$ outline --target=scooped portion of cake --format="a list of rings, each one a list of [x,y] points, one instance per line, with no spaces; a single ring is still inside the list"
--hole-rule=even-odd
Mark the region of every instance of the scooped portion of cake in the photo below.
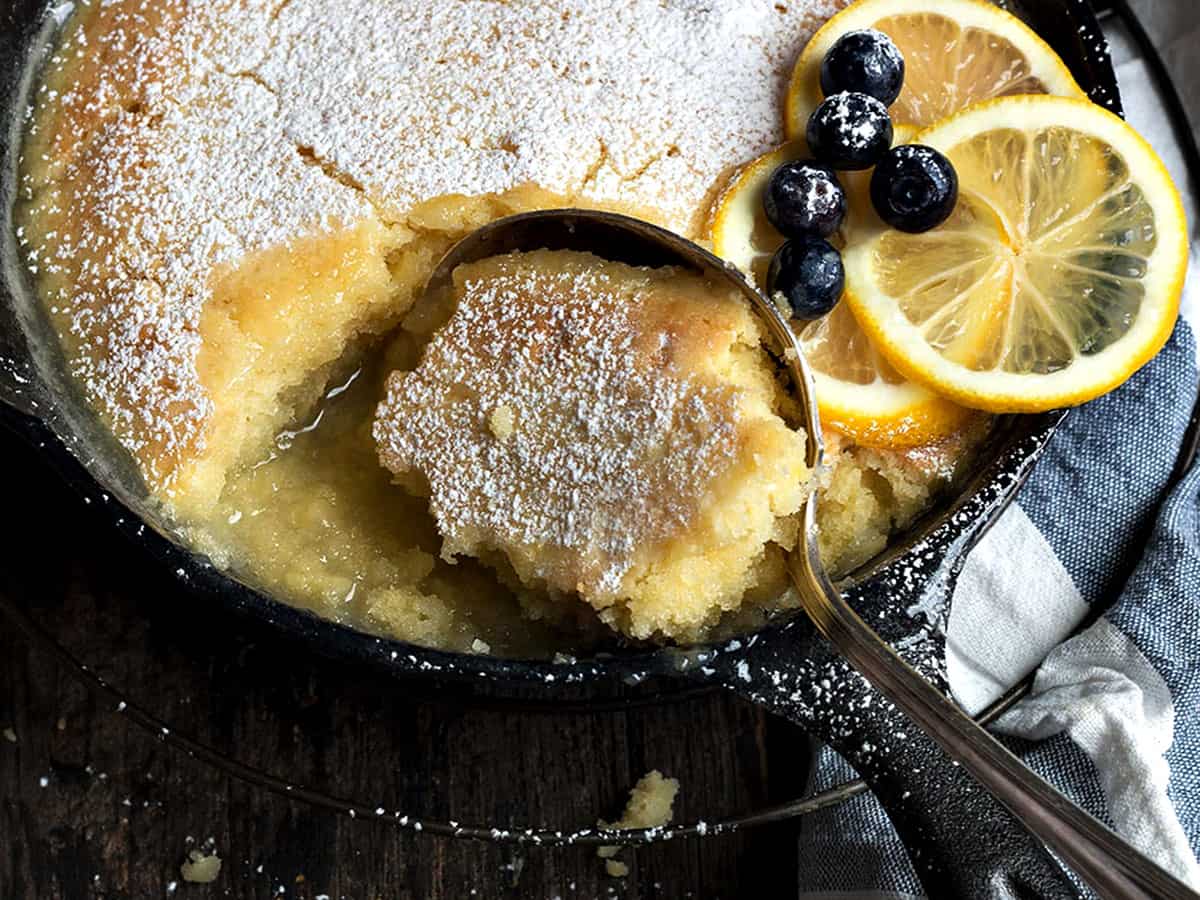
[[[742,297],[676,268],[641,269],[574,251],[539,251],[495,257],[461,266],[454,272],[449,318],[432,336],[415,370],[392,372],[373,427],[381,462],[408,489],[427,496],[442,537],[443,558],[478,557],[525,587],[581,597],[614,627],[635,638],[696,636],[758,583],[771,551],[795,543],[798,511],[809,488],[804,435],[783,418],[787,396],[761,343],[759,324]]]

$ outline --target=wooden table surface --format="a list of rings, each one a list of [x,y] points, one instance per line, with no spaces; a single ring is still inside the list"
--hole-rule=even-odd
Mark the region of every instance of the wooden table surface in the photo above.
[[[0,434],[8,477],[8,533],[3,563],[5,599],[18,602],[74,654],[180,731],[284,778],[416,815],[509,826],[537,824],[579,828],[619,813],[629,787],[651,767],[681,779],[676,819],[716,819],[801,795],[809,752],[802,732],[718,692],[642,708],[600,712],[531,711],[457,699],[314,659],[300,649],[246,633],[242,623],[191,598],[58,481],[36,455]],[[91,690],[0,616],[0,899],[209,897],[388,898],[702,898],[795,895],[796,823],[623,851],[630,876],[611,879],[591,848],[519,848],[406,833],[380,822],[335,815],[246,784],[161,742]],[[189,849],[210,841],[224,862],[216,883],[182,883],[179,868]]]

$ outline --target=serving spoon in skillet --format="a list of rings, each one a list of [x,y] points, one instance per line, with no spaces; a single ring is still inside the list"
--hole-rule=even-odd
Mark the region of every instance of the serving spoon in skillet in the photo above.
[[[853,763],[879,798],[910,853],[915,868],[930,897],[1074,897],[1078,894],[1045,848],[1049,847],[1103,898],[1200,898],[1035,774],[959,708],[935,683],[940,680],[938,665],[923,654],[919,641],[909,643],[904,657],[872,630],[832,583],[818,556],[815,493],[803,508],[803,538],[787,558],[789,572],[806,614],[849,664],[887,700],[872,704],[870,692],[853,678],[825,688],[832,694],[845,693],[848,704],[833,703],[823,738]],[[538,249],[578,249],[636,266],[679,265],[737,289],[762,320],[799,403],[800,425],[807,434],[808,465],[814,470],[821,465],[823,448],[811,376],[794,333],[780,310],[732,267],[694,243],[649,223],[613,213],[564,208],[503,217],[467,236],[447,253],[427,282],[426,292],[444,289],[458,265],[500,254]],[[795,673],[782,664],[768,681],[778,688],[773,696],[758,689],[749,696],[786,716],[796,697]],[[891,736],[877,746],[859,741],[863,730],[849,721],[838,727],[836,718],[875,719],[869,733]],[[770,667],[774,651],[766,648],[759,663]]]

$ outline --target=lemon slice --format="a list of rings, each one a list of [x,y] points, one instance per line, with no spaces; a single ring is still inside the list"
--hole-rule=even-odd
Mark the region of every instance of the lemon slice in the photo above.
[[[1174,326],[1187,263],[1187,232],[1181,200],[1164,166],[1149,145],[1122,120],[1088,101],[1046,96],[1005,97],[973,106],[917,135],[916,140],[944,152],[956,166],[960,185],[959,202],[948,222],[924,234],[908,234],[881,226],[857,228],[844,255],[847,283],[845,299],[874,345],[902,374],[964,405],[993,412],[1034,412],[1085,402],[1121,384],[1160,349]]]
[[[840,36],[852,30],[874,28],[889,34],[905,58],[906,70],[903,91],[889,110],[894,123],[925,127],[973,103],[1005,95],[1042,94],[1082,97],[1086,96],[1054,51],[1018,18],[984,0],[858,0],[830,19],[811,39],[794,66],[785,101],[785,132],[790,139],[803,134],[810,114],[821,101],[820,68],[824,56]]]
[[[822,426],[834,429],[864,446],[901,450],[927,445],[957,432],[971,415],[968,411],[900,375],[874,347],[847,304],[843,301],[826,317],[807,324],[799,334],[802,348],[812,370]]]
[[[827,317],[805,325],[799,337],[813,373],[822,423],[867,446],[902,449],[924,445],[952,434],[962,426],[969,414],[962,408],[903,378],[872,346],[844,302]],[[749,275],[762,288],[771,257],[784,240],[765,217],[761,201],[767,181],[779,164],[808,155],[802,142],[793,142],[762,155],[736,171],[717,201],[708,228],[714,251]],[[838,173],[848,193],[848,223],[870,215],[867,188],[870,173]],[[901,131],[901,139],[907,139],[909,132]]]

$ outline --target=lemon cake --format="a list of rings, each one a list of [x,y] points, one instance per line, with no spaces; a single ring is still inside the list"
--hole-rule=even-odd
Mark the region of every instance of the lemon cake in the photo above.
[[[710,192],[728,167],[772,142],[779,128],[775,106],[791,60],[826,8],[820,3],[689,2],[447,3],[222,0],[204,4],[126,1],[83,5],[52,62],[26,156],[30,256],[42,276],[74,370],[89,396],[142,465],[152,489],[188,510],[210,508],[231,469],[247,462],[320,390],[322,373],[356,336],[384,332],[396,323],[436,258],[453,239],[503,212],[568,203],[633,211],[684,234],[698,235]]]
[[[391,374],[373,429],[383,465],[428,493],[447,557],[502,555],[522,585],[579,597],[600,611],[603,621],[636,638],[693,639],[723,611],[735,608],[757,578],[769,544],[795,546],[798,512],[809,485],[804,431],[789,428],[780,414],[786,399],[764,350],[755,314],[737,292],[671,268],[643,269],[572,251],[539,251],[493,258],[460,267],[454,272],[454,313],[434,335],[415,370]]]
[[[781,140],[780,103],[797,52],[841,0],[731,0],[411,3],[400,0],[221,0],[196,5],[178,0],[78,2],[45,68],[29,119],[21,160],[18,234],[69,366],[86,397],[136,462],[147,487],[192,543],[247,582],[358,628],[467,652],[530,653],[582,646],[632,624],[619,616],[603,622],[595,606],[513,586],[470,558],[447,562],[436,518],[379,464],[369,424],[390,372],[415,368],[434,329],[415,299],[437,260],[459,237],[511,212],[565,205],[622,210],[702,241],[712,199],[733,169]],[[946,482],[898,454],[874,455],[850,443],[830,456],[849,488],[822,516],[835,540],[829,551],[844,569],[860,561]],[[782,597],[783,569],[769,559],[742,605],[768,609]],[[485,425],[496,440],[521,441],[521,410],[495,407]],[[898,504],[900,474],[920,501]]]

